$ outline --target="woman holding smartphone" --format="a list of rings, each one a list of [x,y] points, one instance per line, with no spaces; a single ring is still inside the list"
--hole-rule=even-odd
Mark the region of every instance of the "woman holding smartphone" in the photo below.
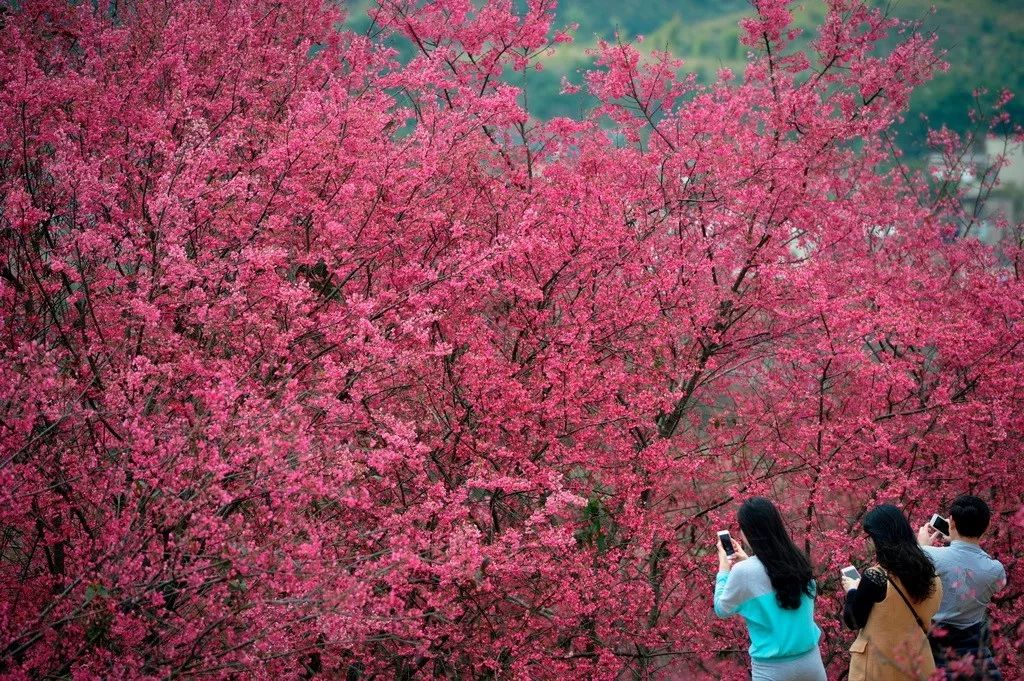
[[[719,568],[714,591],[714,609],[719,618],[737,614],[743,617],[747,625],[751,643],[749,650],[752,662],[752,681],[825,681],[826,676],[818,645],[821,632],[813,620],[816,589],[810,560],[791,540],[778,509],[767,498],[755,497],[743,502],[737,514],[742,538],[753,551],[749,557],[737,545],[733,553],[727,553],[721,537],[718,542]]]
[[[863,527],[874,546],[878,564],[865,571],[861,579],[855,580],[843,575],[842,582],[847,593],[844,611],[844,622],[852,629],[858,629],[859,633],[851,648],[849,681],[911,681],[929,679],[936,668],[927,636],[931,621],[941,601],[942,588],[932,563],[919,546],[915,535],[903,513],[896,506],[882,505],[867,513],[863,521]]]

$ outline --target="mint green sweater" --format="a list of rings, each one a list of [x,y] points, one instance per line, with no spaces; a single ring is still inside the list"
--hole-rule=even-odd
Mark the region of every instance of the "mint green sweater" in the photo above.
[[[814,620],[814,599],[806,595],[802,596],[799,608],[795,610],[787,610],[780,607],[766,571],[755,555],[736,564],[730,572],[721,572],[717,574],[714,595],[714,609],[719,618],[739,614],[746,620],[751,641],[749,652],[752,658],[761,661],[776,661],[794,658],[807,653],[817,646],[821,632]],[[812,582],[812,594],[816,588]]]

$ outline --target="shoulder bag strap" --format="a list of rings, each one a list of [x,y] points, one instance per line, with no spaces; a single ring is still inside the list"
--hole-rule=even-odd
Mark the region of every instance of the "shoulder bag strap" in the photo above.
[[[901,589],[887,574],[886,577],[889,582],[896,590],[914,617],[918,625],[927,637],[929,630],[925,625],[917,612]]]

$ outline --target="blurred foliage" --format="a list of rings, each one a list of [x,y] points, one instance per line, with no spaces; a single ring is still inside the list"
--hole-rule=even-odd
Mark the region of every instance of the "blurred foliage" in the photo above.
[[[748,0],[649,0],[645,2],[623,2],[619,0],[561,0],[553,29],[576,23],[575,42],[562,45],[541,59],[541,69],[507,74],[508,81],[524,89],[524,101],[531,115],[543,119],[559,116],[581,117],[594,102],[583,90],[577,94],[560,94],[562,77],[579,86],[592,62],[586,51],[594,47],[599,38],[630,40],[643,35],[642,51],[667,49],[686,61],[684,69],[697,72],[704,83],[712,80],[716,71],[725,65],[740,74],[748,51],[738,40],[738,21],[753,11]],[[972,126],[967,113],[975,105],[974,90],[982,87],[994,96],[1004,87],[1024,97],[1024,2],[1015,0],[869,0],[899,18],[921,21],[921,30],[935,33],[950,69],[916,92],[905,121],[899,127],[899,145],[914,155],[923,153],[925,131],[945,125],[961,132]],[[804,48],[825,13],[824,2],[809,0],[795,8],[795,23],[806,31],[796,44]],[[350,25],[357,30],[366,30],[370,24],[366,18],[367,0],[351,3]],[[1024,100],[1017,98],[1007,107],[1012,117],[1019,122],[1024,114]]]

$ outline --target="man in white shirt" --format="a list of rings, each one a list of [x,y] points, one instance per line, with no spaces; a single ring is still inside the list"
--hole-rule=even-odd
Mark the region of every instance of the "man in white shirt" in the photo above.
[[[970,495],[961,495],[954,500],[949,509],[949,546],[932,546],[943,535],[928,523],[918,530],[918,541],[933,562],[943,587],[943,599],[933,621],[935,629],[930,637],[937,666],[949,669],[950,661],[970,655],[975,658],[973,677],[956,676],[994,681],[1002,678],[990,651],[986,608],[993,595],[1006,585],[1006,573],[1002,564],[987,554],[980,546],[980,538],[987,529],[991,518],[991,511],[983,499]]]

